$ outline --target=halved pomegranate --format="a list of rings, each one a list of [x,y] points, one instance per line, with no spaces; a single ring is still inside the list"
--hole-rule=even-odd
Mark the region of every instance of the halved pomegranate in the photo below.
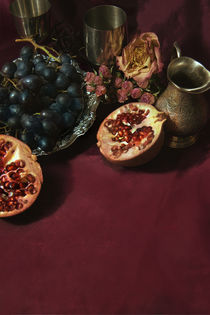
[[[13,137],[5,135],[0,135],[0,217],[6,217],[18,214],[24,211],[31,206],[38,196],[40,191],[43,180],[42,171],[40,165],[36,160],[36,156],[32,154],[30,148],[24,143]]]
[[[143,164],[154,158],[159,152],[163,144],[164,138],[163,124],[166,120],[166,117],[164,113],[158,111],[154,106],[144,103],[134,102],[121,106],[110,114],[101,124],[98,131],[97,136],[98,143],[97,144],[101,152],[109,162],[123,166],[135,166]]]

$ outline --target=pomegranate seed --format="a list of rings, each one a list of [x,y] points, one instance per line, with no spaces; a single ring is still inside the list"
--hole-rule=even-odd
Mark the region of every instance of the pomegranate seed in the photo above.
[[[17,168],[16,164],[13,162],[11,163],[6,166],[6,170],[9,172],[10,171],[16,170]]]
[[[0,157],[3,157],[6,153],[1,147],[0,152]]]
[[[24,168],[25,166],[25,161],[21,160],[17,160],[16,162],[15,160],[15,165],[19,168]]]
[[[7,180],[7,176],[5,175],[4,174],[1,178],[1,183],[5,183]]]
[[[27,192],[31,193],[29,194],[33,194],[37,193],[37,189],[35,188],[33,184],[29,185],[27,188]]]
[[[4,139],[0,139],[0,145],[1,147],[4,143],[5,145],[5,140]]]
[[[32,174],[28,174],[27,173],[26,178],[30,183],[34,183],[36,179],[35,178]]]
[[[6,151],[10,149],[13,145],[11,142],[7,141],[3,146],[3,147]]]
[[[23,204],[19,202],[18,202],[16,206],[16,209],[19,210],[23,208]]]
[[[29,182],[23,181],[19,183],[19,187],[22,189],[26,187],[27,187],[28,183]]]
[[[18,168],[16,172],[18,174],[20,174],[24,172],[24,169],[20,168]]]
[[[18,189],[20,190],[16,190],[15,192],[15,196],[20,196],[24,197],[26,194],[24,190]]]
[[[20,179],[20,175],[18,173],[14,172],[10,172],[9,175],[9,177],[13,179],[14,180],[18,181]]]

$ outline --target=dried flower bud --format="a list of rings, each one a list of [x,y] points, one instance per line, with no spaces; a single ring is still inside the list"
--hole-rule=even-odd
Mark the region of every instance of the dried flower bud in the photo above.
[[[91,85],[87,85],[86,87],[86,91],[91,93],[91,92],[95,91],[95,87]]]
[[[140,97],[142,93],[141,89],[139,88],[134,88],[131,92],[131,96],[133,99],[137,99],[140,98]]]
[[[128,98],[128,91],[124,89],[118,89],[117,92],[117,98],[119,103],[124,103]]]
[[[140,102],[143,102],[149,104],[154,104],[155,100],[155,98],[151,93],[145,92],[144,92],[141,97],[140,100]]]
[[[97,97],[99,97],[106,94],[106,87],[102,85],[100,85],[96,86],[96,88],[95,93]]]
[[[129,92],[133,89],[133,83],[130,81],[127,80],[122,83],[122,88]]]
[[[93,83],[96,76],[93,72],[87,72],[85,77],[84,80],[87,81],[85,82],[89,84]]]
[[[105,78],[109,79],[113,76],[112,75],[109,68],[105,65],[101,65],[99,68],[99,74],[100,74]]]
[[[118,76],[115,80],[115,87],[117,88],[121,88],[122,84],[122,81],[124,81],[120,78]]]
[[[94,81],[95,84],[98,85],[102,85],[103,83],[103,79],[99,76],[95,76]]]

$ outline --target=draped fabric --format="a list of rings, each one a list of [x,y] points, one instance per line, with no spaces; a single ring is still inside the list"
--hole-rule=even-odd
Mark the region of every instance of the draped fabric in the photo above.
[[[0,245],[0,314],[210,314],[210,154],[209,150],[210,138],[210,128],[208,123],[197,142],[189,148],[178,150],[164,147],[156,158],[147,164],[133,169],[114,167],[102,158],[96,146],[96,134],[101,121],[112,109],[112,104],[100,104],[95,123],[88,132],[67,149],[51,155],[38,158],[43,170],[44,182],[40,195],[34,205],[23,214],[0,221],[1,240]],[[52,0],[53,7],[52,12],[54,20],[62,20],[66,26],[71,25],[77,31],[82,28],[82,19],[86,10],[91,7],[102,4],[111,4],[118,5],[126,11],[128,16],[128,29],[130,39],[137,32],[153,31],[158,35],[161,46],[165,72],[171,57],[173,42],[177,41],[184,55],[194,58],[210,70],[210,0],[158,0],[108,1],[86,0],[76,1]],[[0,66],[17,56],[21,44],[14,44],[14,39],[18,37],[9,10],[9,1],[0,0]],[[204,96],[210,102],[210,95],[208,90]]]

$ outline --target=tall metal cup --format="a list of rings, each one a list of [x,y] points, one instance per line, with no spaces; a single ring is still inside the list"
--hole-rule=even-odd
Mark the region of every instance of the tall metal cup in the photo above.
[[[44,39],[48,35],[50,24],[50,11],[51,5],[49,0],[13,0],[10,4],[10,11],[13,16],[16,29],[20,37],[24,38],[27,37],[31,37],[35,38]]]
[[[127,41],[127,16],[124,10],[116,6],[110,5],[102,5],[91,8],[87,11],[84,18],[84,35],[86,54],[87,59],[94,65],[98,65],[103,64],[109,65],[113,64],[115,56],[120,55],[122,48],[126,45]]]

